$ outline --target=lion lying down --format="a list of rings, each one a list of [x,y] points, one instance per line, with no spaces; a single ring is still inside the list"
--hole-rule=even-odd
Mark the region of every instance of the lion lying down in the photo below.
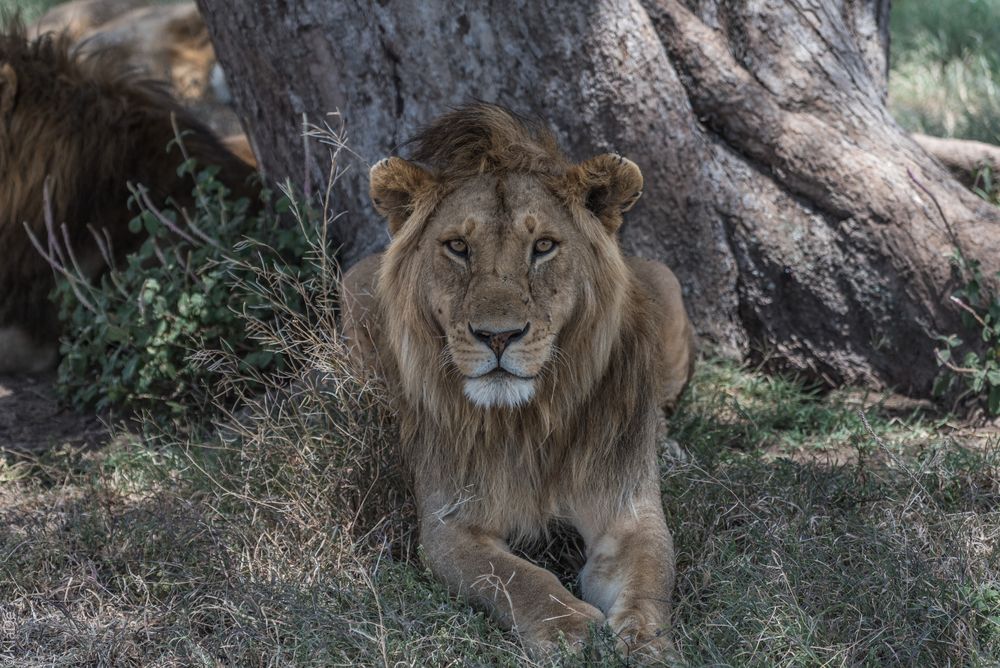
[[[392,157],[371,168],[371,193],[375,206],[387,219],[392,241],[386,252],[360,262],[344,277],[345,332],[361,362],[379,372],[398,393],[402,444],[420,512],[420,538],[429,567],[453,589],[485,608],[504,625],[515,628],[534,651],[549,652],[562,634],[572,644],[585,642],[590,624],[607,624],[633,650],[657,652],[670,646],[668,631],[674,568],[672,542],[661,507],[655,438],[659,410],[671,407],[692,375],[693,336],[675,276],[662,264],[623,256],[616,237],[623,215],[641,195],[642,177],[635,163],[616,155],[602,155],[575,166],[568,162],[547,131],[529,126],[499,107],[479,104],[446,115],[415,139],[414,162]],[[580,575],[583,601],[571,594],[550,572],[514,555],[509,546],[544,535],[556,523],[572,524],[585,540],[587,561]]]

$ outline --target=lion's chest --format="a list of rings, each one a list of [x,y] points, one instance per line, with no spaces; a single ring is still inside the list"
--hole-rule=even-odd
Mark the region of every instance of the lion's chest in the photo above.
[[[434,480],[432,486],[437,488],[436,496],[443,502],[441,509],[428,509],[444,518],[459,519],[499,534],[520,538],[530,538],[543,534],[552,523],[570,518],[574,512],[574,500],[581,485],[578,471],[562,440],[551,438],[532,440],[513,435],[509,438],[497,439],[490,443],[481,442],[465,449],[465,456],[458,458],[455,466],[443,465],[444,459],[431,457],[425,460],[424,469],[436,469],[433,474],[424,478]]]

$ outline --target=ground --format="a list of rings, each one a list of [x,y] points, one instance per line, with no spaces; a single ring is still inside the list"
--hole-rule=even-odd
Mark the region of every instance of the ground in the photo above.
[[[419,564],[407,534],[411,519],[396,487],[391,425],[350,379],[332,377],[285,400],[280,411],[261,406],[241,417],[224,440],[173,434],[120,435],[102,450],[61,448],[29,457],[7,456],[0,477],[0,663],[142,665],[531,665],[514,636],[500,632],[477,612],[452,599]],[[984,665],[1000,660],[1000,448],[993,430],[971,430],[927,407],[864,391],[821,393],[797,382],[706,358],[669,427],[684,456],[663,447],[663,499],[678,551],[675,633],[678,648],[690,665]],[[596,631],[588,665],[624,666],[629,660],[612,652],[613,639]],[[556,562],[570,587],[574,574]]]
[[[90,413],[74,411],[61,403],[55,393],[52,376],[0,376],[0,451],[36,453],[49,449],[67,446],[76,448],[97,446],[106,442],[107,431],[98,418]]]

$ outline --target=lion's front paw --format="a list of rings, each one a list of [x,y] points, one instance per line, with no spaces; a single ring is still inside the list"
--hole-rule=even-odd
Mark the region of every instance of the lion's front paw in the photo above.
[[[599,609],[579,600],[573,603],[571,608],[567,608],[565,613],[542,621],[523,635],[526,645],[533,655],[540,657],[550,656],[557,653],[565,646],[575,652],[581,650],[589,641],[591,627],[601,627],[605,622],[605,617]]]
[[[666,659],[676,655],[676,651],[671,640],[668,624],[653,622],[638,614],[628,614],[614,615],[608,622],[621,645],[620,649],[630,656],[645,658],[662,658]]]

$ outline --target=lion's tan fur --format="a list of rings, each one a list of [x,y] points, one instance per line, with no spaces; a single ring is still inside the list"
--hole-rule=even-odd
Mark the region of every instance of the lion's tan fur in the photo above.
[[[394,239],[382,257],[371,259],[346,276],[348,332],[399,391],[401,438],[421,511],[423,543],[433,569],[447,581],[543,646],[552,628],[579,634],[579,620],[600,621],[602,613],[567,593],[544,572],[537,572],[505,551],[507,542],[539,537],[558,521],[576,525],[593,551],[589,585],[595,600],[611,601],[607,613],[613,624],[652,627],[666,623],[668,601],[648,606],[619,601],[617,592],[645,589],[667,599],[671,572],[669,539],[659,506],[655,440],[658,409],[672,405],[689,377],[692,360],[692,336],[675,279],[663,265],[623,257],[615,233],[642,186],[637,167],[617,156],[602,156],[575,166],[560,151],[549,133],[496,107],[476,104],[446,116],[418,136],[413,155],[420,165],[393,158],[372,169],[372,193],[377,207],[387,216]],[[503,318],[537,322],[555,313],[569,314],[557,322],[552,353],[536,377],[533,399],[522,405],[485,408],[467,399],[455,369],[463,326],[453,326],[440,304],[456,298],[449,290],[475,291],[477,282],[489,278],[497,287],[529,279],[530,290],[493,310]],[[484,242],[475,268],[457,278],[441,278],[440,240],[432,237],[449,229],[476,230],[476,221],[442,221],[442,216],[464,217],[477,197],[513,212],[528,211],[523,224],[530,230],[537,220],[562,216],[562,246],[575,252],[553,271],[573,269],[576,285],[532,269],[527,279],[488,257],[506,247],[503,231]],[[520,588],[508,606],[498,605],[478,575],[522,572]],[[580,611],[575,621],[546,626],[549,604],[537,597],[558,599]],[[645,533],[658,549],[621,554],[619,546],[643,543],[634,531]],[[514,235],[517,220],[497,226]],[[495,271],[494,279],[475,272]]]
[[[44,240],[43,187],[48,179],[54,224],[67,223],[69,240],[85,272],[95,273],[104,265],[87,225],[107,230],[118,257],[135,247],[142,238],[129,232],[126,225],[135,212],[128,209],[128,183],[148,186],[155,203],[171,198],[183,205],[191,205],[192,182],[178,177],[176,171],[183,158],[176,148],[168,153],[168,145],[175,137],[174,123],[183,134],[187,151],[202,165],[221,165],[220,178],[239,195],[252,196],[255,188],[247,181],[254,170],[227,151],[211,132],[173,99],[162,84],[146,79],[129,69],[121,50],[111,49],[83,55],[74,51],[67,35],[47,34],[30,40],[23,27],[13,22],[0,32],[0,250],[0,327],[19,327],[33,340],[50,343],[58,334],[54,310],[46,298],[53,285],[53,274],[43,258],[31,246],[23,224]]]

